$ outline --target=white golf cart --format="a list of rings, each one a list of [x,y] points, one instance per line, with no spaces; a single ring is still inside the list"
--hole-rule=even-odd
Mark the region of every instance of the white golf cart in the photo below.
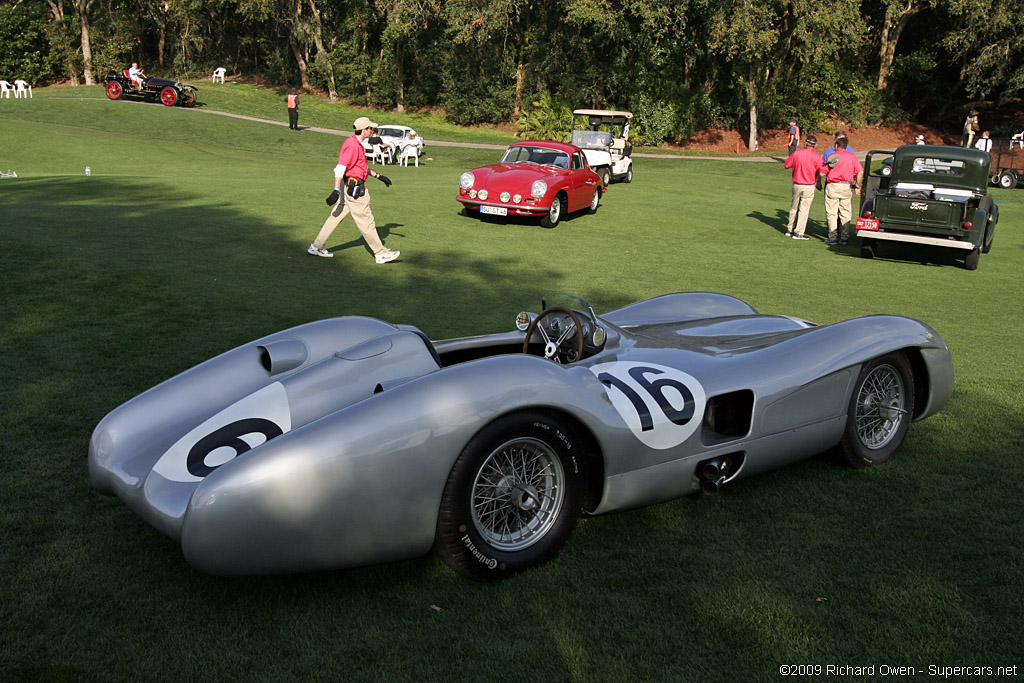
[[[630,120],[634,115],[630,112],[609,110],[577,109],[573,111],[572,130],[570,142],[583,150],[591,169],[597,173],[606,187],[613,179],[628,183],[632,181],[633,174],[631,154],[633,148],[628,142]]]

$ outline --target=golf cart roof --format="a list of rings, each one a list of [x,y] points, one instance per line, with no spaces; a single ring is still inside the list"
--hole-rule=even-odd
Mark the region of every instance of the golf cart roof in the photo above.
[[[577,109],[573,111],[573,115],[587,115],[608,116],[623,117],[626,119],[630,119],[634,116],[631,112],[625,111],[590,109]]]

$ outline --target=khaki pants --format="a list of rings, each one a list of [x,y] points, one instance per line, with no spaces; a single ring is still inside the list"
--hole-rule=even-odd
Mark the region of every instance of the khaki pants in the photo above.
[[[356,200],[342,192],[342,197],[334,207],[322,227],[313,245],[316,249],[323,249],[326,241],[344,218],[351,213],[354,221],[368,246],[375,255],[387,251],[380,239],[376,229],[375,220],[370,207],[370,195],[367,189],[365,194]]]
[[[835,182],[826,185],[825,194],[825,202],[826,216],[829,232],[828,239],[836,239],[838,233],[842,232],[837,238],[841,241],[848,241],[850,221],[852,217],[852,203],[853,189],[849,182]]]
[[[815,193],[815,185],[808,185],[794,184],[792,202],[787,225],[787,232],[791,232],[801,236],[805,234],[808,217]]]

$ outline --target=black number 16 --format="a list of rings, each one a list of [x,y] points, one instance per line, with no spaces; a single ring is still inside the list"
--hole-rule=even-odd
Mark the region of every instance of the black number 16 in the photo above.
[[[664,374],[664,371],[652,367],[636,366],[628,370],[628,374],[653,398],[668,419],[677,425],[685,425],[692,419],[695,408],[695,398],[686,385],[676,379],[666,378],[650,380],[646,376]],[[614,375],[604,372],[597,376],[599,380],[620,390],[630,401],[638,412],[642,431],[652,430],[654,426],[648,405],[638,393],[628,384]],[[675,409],[664,394],[665,387],[671,387],[680,393],[684,402],[682,409]]]

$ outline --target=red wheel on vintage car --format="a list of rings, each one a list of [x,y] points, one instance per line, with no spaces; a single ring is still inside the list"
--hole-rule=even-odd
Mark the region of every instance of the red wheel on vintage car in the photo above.
[[[116,100],[120,98],[123,91],[121,85],[115,81],[110,81],[105,88],[106,96],[112,100]]]
[[[178,95],[175,89],[171,87],[165,87],[160,94],[160,101],[166,106],[173,106],[177,103]]]

